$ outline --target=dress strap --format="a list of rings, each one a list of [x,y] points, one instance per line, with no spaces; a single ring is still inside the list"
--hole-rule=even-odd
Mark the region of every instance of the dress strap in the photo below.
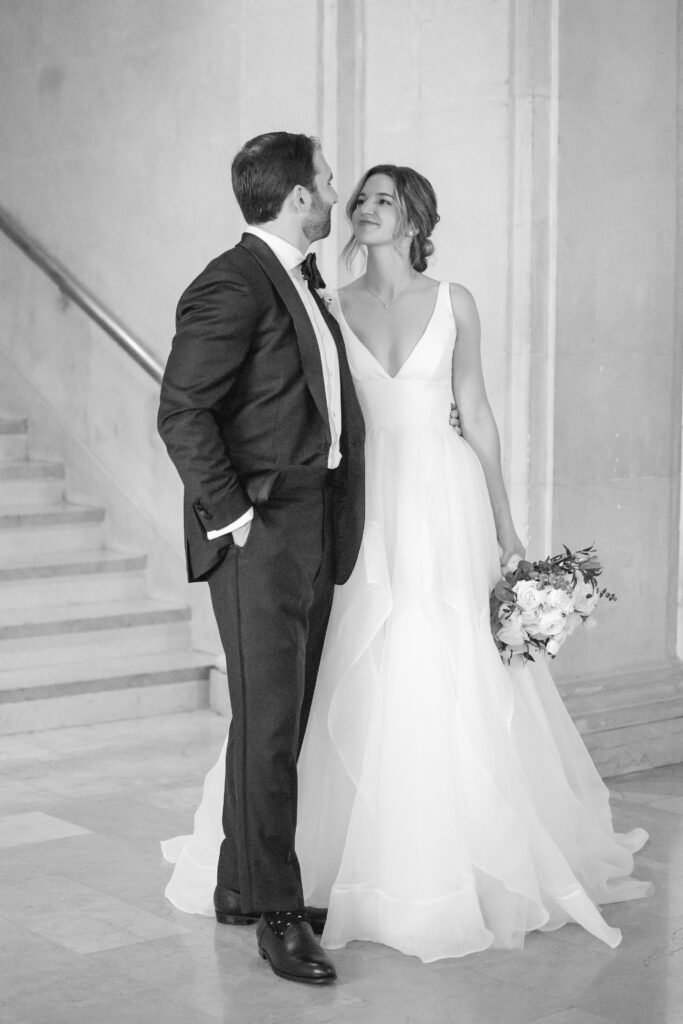
[[[439,287],[439,293],[437,299],[437,303],[440,307],[440,311],[443,316],[445,321],[452,325],[454,336],[457,336],[457,327],[450,294],[450,282],[446,281],[441,281]]]

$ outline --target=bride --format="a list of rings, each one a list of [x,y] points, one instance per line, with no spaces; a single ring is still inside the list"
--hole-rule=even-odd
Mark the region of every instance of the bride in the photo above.
[[[350,261],[360,250],[367,255],[366,271],[333,299],[366,425],[366,525],[360,556],[350,580],[336,591],[313,704],[299,763],[298,853],[308,903],[329,908],[322,943],[336,949],[355,939],[381,942],[428,962],[496,947],[519,948],[529,930],[552,930],[572,921],[614,948],[622,934],[604,921],[598,905],[647,895],[649,884],[632,879],[633,855],[649,838],[641,828],[622,836],[613,830],[606,791],[543,663],[508,667],[502,663],[489,631],[489,595],[504,565],[525,553],[514,527],[501,470],[498,433],[486,395],[481,365],[479,320],[472,295],[460,285],[438,282],[424,275],[438,213],[431,183],[411,168],[382,165],[367,170],[346,206],[353,233],[345,253]],[[163,843],[164,853],[176,866],[165,895],[183,911],[210,914],[220,840],[225,749],[207,777],[193,835]],[[460,414],[462,438],[447,423],[453,396]]]

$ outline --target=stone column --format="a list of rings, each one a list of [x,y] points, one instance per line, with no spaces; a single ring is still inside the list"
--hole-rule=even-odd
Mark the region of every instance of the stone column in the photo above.
[[[533,521],[551,528],[553,547],[596,543],[605,566],[605,583],[619,595],[618,603],[599,612],[600,628],[571,641],[558,659],[562,690],[605,773],[683,759],[683,700],[681,664],[676,657],[676,592],[679,521],[681,405],[680,322],[676,312],[677,268],[677,181],[676,124],[678,48],[676,0],[599,0],[562,0],[557,7],[556,73],[558,118],[555,259],[556,265],[555,324],[547,339],[552,389],[545,425],[552,424],[552,446],[546,461],[551,471],[535,496]]]

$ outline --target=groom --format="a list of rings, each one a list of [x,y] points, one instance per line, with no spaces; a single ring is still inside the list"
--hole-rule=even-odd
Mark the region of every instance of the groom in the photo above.
[[[334,588],[350,576],[360,547],[364,512],[364,428],[339,329],[315,290],[324,286],[312,255],[303,255],[311,243],[329,235],[331,211],[337,199],[329,167],[315,138],[275,131],[247,141],[232,163],[232,188],[249,227],[238,244],[212,261],[183,294],[178,305],[176,334],[162,384],[158,427],[184,485],[185,546],[189,581],[207,580],[226,659],[232,714],[227,752],[222,841],[214,902],[219,922],[241,924],[258,919],[257,938],[260,954],[281,978],[324,985],[336,977],[334,966],[317,942],[304,903],[301,876],[294,845],[297,819],[297,759],[309,714]]]

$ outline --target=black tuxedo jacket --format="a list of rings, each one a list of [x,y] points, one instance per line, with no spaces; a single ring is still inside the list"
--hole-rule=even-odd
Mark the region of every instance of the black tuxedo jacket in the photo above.
[[[290,277],[270,248],[259,237],[246,233],[237,246],[213,260],[185,291],[178,304],[175,336],[162,383],[158,428],[185,487],[184,516],[188,579],[200,580],[220,561],[233,538],[207,539],[206,530],[219,529],[238,519],[251,506],[266,502],[277,481],[290,467],[326,468],[331,439],[319,347],[310,319]],[[364,426],[339,326],[315,296],[336,343],[339,359],[342,411],[341,464],[333,476],[332,504],[335,542],[336,583],[344,583],[353,569],[360,546],[364,517]]]

